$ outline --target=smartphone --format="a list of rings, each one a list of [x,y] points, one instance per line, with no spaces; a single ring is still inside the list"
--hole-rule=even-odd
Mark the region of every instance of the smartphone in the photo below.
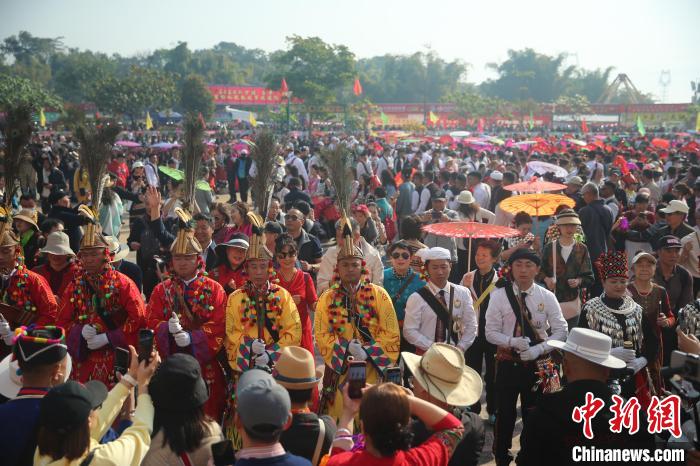
[[[431,213],[432,213],[432,219],[435,220],[440,220],[442,217],[442,213],[438,211],[433,210]]]
[[[153,330],[149,329],[139,329],[138,352],[138,358],[139,362],[143,361],[150,362],[150,356],[153,350],[153,344],[154,334]]]
[[[402,372],[400,367],[388,367],[385,372],[385,381],[393,383],[400,386],[402,385]]]
[[[216,466],[227,466],[232,465],[236,462],[235,455],[235,451],[231,440],[225,440],[211,444],[211,447],[213,463]]]
[[[348,381],[349,385],[348,390],[349,397],[353,399],[358,399],[362,398],[362,390],[366,384],[366,361],[357,361],[353,360],[349,362],[348,375]]]
[[[122,375],[126,374],[130,365],[130,354],[129,350],[119,347],[115,348],[115,355],[114,366],[115,378],[117,373]]]

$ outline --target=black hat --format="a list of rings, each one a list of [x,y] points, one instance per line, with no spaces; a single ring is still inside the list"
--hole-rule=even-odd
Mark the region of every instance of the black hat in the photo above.
[[[84,385],[74,381],[70,381],[53,387],[40,402],[40,410],[39,419],[41,425],[62,433],[66,433],[86,422],[92,410],[98,408],[108,396],[108,390],[101,381],[91,380]]]
[[[541,259],[534,250],[530,249],[517,249],[510,257],[507,264],[512,265],[516,260],[523,259],[530,260],[538,266],[541,264]]]
[[[64,359],[67,353],[67,348],[64,329],[60,327],[47,326],[45,327],[32,327],[28,328],[22,327],[19,331],[13,346],[14,357],[23,364],[30,364],[31,366],[48,365],[56,363]]]
[[[679,249],[683,247],[682,243],[681,243],[680,239],[675,236],[669,235],[663,237],[658,241],[656,250],[665,249],[671,249],[675,248]]]
[[[432,200],[438,200],[440,199],[445,200],[446,198],[446,193],[444,190],[440,189],[437,189],[432,196]]]
[[[242,233],[234,233],[228,241],[222,244],[218,244],[215,248],[215,252],[220,259],[224,261],[226,260],[226,248],[231,247],[236,247],[245,250],[249,249],[249,238],[246,234]]]
[[[65,191],[61,190],[58,190],[51,193],[50,194],[48,198],[49,205],[53,205],[59,200],[68,195]]]
[[[201,375],[201,370],[198,361],[190,355],[182,353],[177,353],[170,356],[159,366],[150,383],[149,390],[154,406],[158,409],[174,411],[189,410],[203,405],[209,398],[208,389]]]
[[[268,233],[281,234],[283,233],[283,230],[281,226],[278,222],[274,221],[269,221],[265,223],[264,231]]]

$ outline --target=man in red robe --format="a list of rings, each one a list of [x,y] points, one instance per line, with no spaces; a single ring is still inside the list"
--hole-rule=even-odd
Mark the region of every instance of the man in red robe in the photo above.
[[[0,321],[0,337],[5,344],[0,344],[0,354],[7,354],[11,350],[15,327],[22,325],[36,324],[42,326],[55,324],[57,309],[56,300],[48,284],[43,277],[29,270],[25,264],[19,240],[11,227],[12,219],[4,207],[0,207],[0,302],[8,306],[0,309],[3,317]]]
[[[209,397],[204,409],[206,414],[220,422],[225,406],[226,384],[222,367],[216,359],[222,347],[225,329],[225,316],[226,294],[220,284],[205,275],[204,265],[200,255],[202,247],[195,238],[189,222],[190,216],[184,210],[177,208],[176,212],[180,220],[180,227],[176,238],[171,247],[172,259],[171,266],[172,276],[155,287],[149,301],[147,311],[149,327],[154,330],[158,350],[163,360],[174,353],[186,353],[196,358],[200,364],[203,377],[209,388]]]
[[[116,348],[128,349],[128,345],[137,346],[138,330],[146,327],[145,308],[140,292],[132,280],[114,269],[110,262],[109,244],[99,231],[94,213],[87,206],[81,206],[80,212],[88,217],[90,222],[86,226],[86,231],[81,242],[78,258],[79,271],[63,293],[56,324],[66,329],[68,349],[73,359],[73,368],[71,378],[83,383],[89,380],[100,380],[110,388],[117,382],[114,372],[114,356]]]

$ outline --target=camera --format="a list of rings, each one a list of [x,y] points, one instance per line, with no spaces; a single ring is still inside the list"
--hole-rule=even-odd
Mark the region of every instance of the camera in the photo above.
[[[678,375],[691,382],[696,383],[700,383],[700,356],[675,350],[672,352],[669,366],[661,369],[662,376]]]

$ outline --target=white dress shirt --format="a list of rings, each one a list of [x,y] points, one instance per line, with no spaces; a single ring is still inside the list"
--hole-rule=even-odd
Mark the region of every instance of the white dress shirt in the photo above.
[[[568,331],[568,325],[564,318],[558,301],[553,293],[534,283],[527,291],[525,302],[532,316],[531,323],[541,340],[545,340],[538,345],[542,355],[552,350],[544,341],[551,339],[565,341]],[[491,294],[488,308],[486,313],[485,334],[487,341],[500,347],[510,347],[510,340],[513,336],[516,322],[516,318],[506,294],[505,288],[497,288]],[[516,284],[512,284],[516,297],[520,294]],[[547,335],[547,330],[551,328],[551,335]]]
[[[338,246],[332,246],[323,255],[321,261],[317,277],[317,291],[319,296],[324,291],[329,288],[335,267],[337,263],[338,250]],[[384,268],[379,252],[361,237],[359,247],[362,249],[369,273],[371,282],[377,285],[381,286],[383,282]]]
[[[414,292],[409,296],[405,309],[405,315],[403,333],[407,341],[424,351],[428,349],[434,342],[437,319],[436,313],[418,293]],[[439,292],[443,290],[448,309],[450,304],[450,287],[454,292],[452,315],[453,321],[457,322],[461,321],[462,334],[458,341],[448,342],[459,347],[462,351],[466,351],[476,338],[477,330],[477,323],[471,294],[467,288],[460,285],[452,284],[448,282],[445,287],[441,289],[429,281],[428,286],[435,296],[439,298]]]
[[[478,202],[479,206],[486,208],[489,206],[491,197],[491,189],[487,184],[483,183],[479,183],[473,187],[473,195],[474,199]]]

